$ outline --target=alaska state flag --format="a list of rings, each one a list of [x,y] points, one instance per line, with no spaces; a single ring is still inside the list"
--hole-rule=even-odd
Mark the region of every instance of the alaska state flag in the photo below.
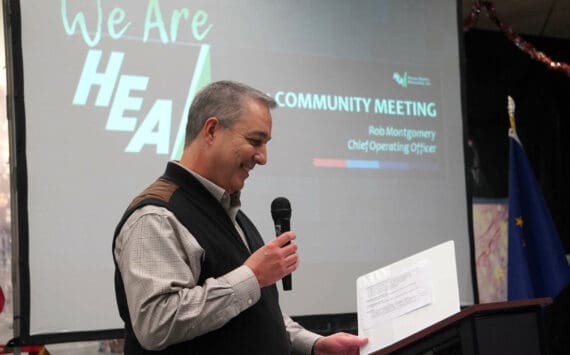
[[[509,132],[510,151],[509,174],[508,270],[508,300],[548,297],[554,298],[570,281],[570,268],[564,254],[563,248],[551,216],[521,144],[515,130],[511,128]]]

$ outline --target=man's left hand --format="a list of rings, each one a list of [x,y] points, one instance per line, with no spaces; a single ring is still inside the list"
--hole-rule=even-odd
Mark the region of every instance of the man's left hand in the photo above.
[[[345,333],[339,332],[326,337],[319,338],[314,345],[314,355],[326,355],[330,354],[343,355],[358,355],[360,347],[368,343],[368,339]]]

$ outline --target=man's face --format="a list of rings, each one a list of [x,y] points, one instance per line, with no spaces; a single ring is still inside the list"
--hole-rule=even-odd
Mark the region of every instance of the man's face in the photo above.
[[[215,151],[212,164],[213,174],[213,181],[228,192],[232,193],[241,190],[250,172],[256,164],[264,165],[267,161],[267,153],[266,146],[271,137],[272,118],[269,110],[263,103],[250,99],[245,102],[243,113],[233,126],[227,128],[220,125],[216,131],[213,147]]]

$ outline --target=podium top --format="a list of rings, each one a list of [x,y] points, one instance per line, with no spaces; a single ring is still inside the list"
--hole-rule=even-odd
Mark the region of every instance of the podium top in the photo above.
[[[476,315],[496,313],[504,313],[515,312],[530,308],[541,308],[552,303],[552,298],[539,298],[535,299],[477,304],[468,307],[457,313],[434,324],[391,345],[372,353],[372,355],[381,355],[388,354],[401,349],[409,345],[414,343],[423,338],[455,324],[462,320]]]

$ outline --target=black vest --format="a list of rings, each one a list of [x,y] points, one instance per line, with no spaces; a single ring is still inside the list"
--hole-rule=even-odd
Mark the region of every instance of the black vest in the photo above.
[[[221,276],[243,264],[250,254],[223,207],[202,184],[183,168],[173,163],[168,163],[165,174],[134,199],[116,228],[113,244],[114,251],[115,240],[124,223],[135,210],[146,205],[155,205],[162,206],[172,211],[177,218],[192,234],[205,251],[205,258],[202,262],[202,269],[198,284],[202,285],[207,278]],[[278,292],[275,286],[261,288],[261,298],[257,303],[232,319],[221,328],[182,343],[173,345],[161,351],[147,351],[141,347],[134,334],[131,323],[122,279],[115,260],[115,289],[119,312],[125,323],[125,355],[156,354],[290,354],[290,346],[278,301]],[[252,253],[263,245],[263,240],[252,222],[240,211],[235,218],[243,230]]]

